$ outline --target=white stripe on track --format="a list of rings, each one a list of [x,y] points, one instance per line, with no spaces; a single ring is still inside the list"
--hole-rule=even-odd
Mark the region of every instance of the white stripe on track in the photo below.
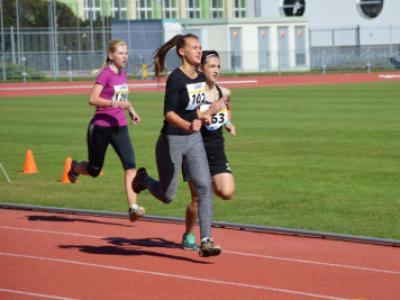
[[[8,87],[0,87],[0,91],[18,91],[39,90],[57,90],[64,89],[68,90],[75,89],[89,89],[93,87],[93,85],[87,85],[81,84],[83,85],[71,85],[49,86],[30,86]],[[166,83],[154,83],[148,82],[150,83],[128,83],[129,88],[149,88],[164,87]],[[223,84],[244,84],[257,83],[259,80],[225,80],[223,81],[219,81],[216,83]]]
[[[58,296],[44,294],[38,293],[29,292],[17,290],[13,290],[9,289],[0,288],[0,293],[2,292],[7,293],[18,294],[26,296],[49,299],[66,300],[76,300],[73,298],[69,298]]]
[[[25,228],[21,227],[1,226],[0,225],[0,229],[6,229],[15,230],[32,232],[41,233],[51,234],[58,235],[74,236],[81,237],[85,237],[90,238],[101,239],[105,238],[104,236],[90,235],[76,233],[68,232],[53,231],[49,230],[37,229]]]
[[[232,80],[234,81],[230,80],[225,80],[223,81],[219,81],[216,83],[221,84],[243,84],[258,83],[258,80]]]
[[[255,254],[233,251],[223,249],[223,253],[228,254],[234,255],[251,257],[272,260],[284,261],[288,262],[306,264],[310,264],[331,267],[339,268],[348,269],[356,271],[362,271],[378,273],[396,275],[400,275],[400,271],[387,270],[353,265],[332,263],[317,261],[301,259],[273,256],[259,254]],[[4,226],[0,226],[0,229],[16,230],[50,234],[81,237],[100,239],[106,239],[107,237],[103,236],[89,235],[76,233],[55,231],[18,227]]]
[[[380,269],[358,266],[343,264],[329,263],[302,259],[290,258],[275,256],[262,255],[231,251],[227,250],[222,252],[231,254],[251,257],[262,258],[272,260],[276,260],[296,263],[309,264],[331,267],[349,269],[359,271],[364,271],[380,273],[384,273],[394,275],[400,275],[400,271],[396,271]]]
[[[381,78],[386,79],[396,79],[400,78],[400,74],[381,74],[377,77]]]
[[[69,89],[67,90],[74,89],[78,89],[87,88],[89,89],[93,87],[93,85],[73,85],[69,86],[35,86],[15,87],[0,87],[0,91],[19,91],[38,90],[52,90]]]
[[[61,263],[89,267],[118,271],[144,274],[163,277],[167,277],[177,279],[213,284],[226,285],[244,288],[248,288],[273,292],[289,294],[308,297],[321,299],[336,300],[344,300],[347,298],[342,298],[331,296],[314,293],[304,292],[286,289],[276,288],[260,285],[248,284],[244,283],[209,279],[168,273],[149,271],[138,269],[91,263],[72,260],[26,255],[21,254],[0,252],[0,255],[5,256],[28,259],[44,261],[55,263]]]
[[[14,87],[0,87],[0,91],[18,91],[39,90],[58,90],[62,89],[66,90],[77,89],[89,89],[93,87],[93,85],[77,85],[65,86],[59,85],[61,86],[36,86]],[[127,85],[131,88],[150,88],[161,87],[165,86],[165,83],[140,83],[132,84],[132,83]]]

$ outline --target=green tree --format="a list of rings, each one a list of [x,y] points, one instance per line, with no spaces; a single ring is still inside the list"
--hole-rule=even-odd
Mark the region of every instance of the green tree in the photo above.
[[[19,25],[24,28],[31,27],[49,27],[49,0],[19,0]],[[56,1],[57,24],[58,27],[75,27],[83,25],[83,21],[74,14],[70,7],[63,3],[57,2]],[[17,0],[8,0],[3,2],[4,27],[16,26],[16,19],[17,11],[16,13]]]

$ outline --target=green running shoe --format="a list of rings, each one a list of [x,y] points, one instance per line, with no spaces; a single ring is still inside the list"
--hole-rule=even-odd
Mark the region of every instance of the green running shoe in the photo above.
[[[188,250],[197,251],[198,249],[198,247],[196,243],[196,238],[195,234],[191,233],[184,233],[182,239],[182,243],[181,245],[184,250]]]

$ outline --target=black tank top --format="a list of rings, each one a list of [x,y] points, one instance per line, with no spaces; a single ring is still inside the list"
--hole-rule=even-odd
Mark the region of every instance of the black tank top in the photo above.
[[[208,130],[206,126],[203,125],[201,129],[201,133],[203,137],[211,137],[216,138],[214,137],[221,136],[222,138],[223,131],[223,127],[225,126],[220,126],[218,129],[214,130]],[[216,87],[219,93],[218,100],[222,98],[223,96],[222,90],[221,89],[217,84]],[[209,104],[213,103],[211,102],[206,100],[205,103]]]
[[[204,73],[199,73],[195,79],[190,78],[178,67],[168,76],[166,84],[166,90],[164,100],[164,114],[170,111],[172,111],[185,120],[191,122],[197,118],[197,109],[205,98],[205,81],[206,79]],[[192,133],[167,122],[164,120],[163,128],[161,129],[161,133],[168,135],[188,135]]]

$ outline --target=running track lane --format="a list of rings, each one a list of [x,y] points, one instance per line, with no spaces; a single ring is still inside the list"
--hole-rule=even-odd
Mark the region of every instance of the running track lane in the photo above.
[[[213,235],[223,248],[223,255],[211,258],[200,258],[197,253],[181,250],[179,246],[183,225],[145,221],[131,223],[123,219],[0,209],[0,299],[177,299],[279,299],[396,299],[400,294],[400,248],[318,239],[275,235],[230,229],[213,229]]]
[[[389,81],[400,81],[400,72],[386,72],[384,73],[359,73],[315,75],[306,74],[304,75],[268,76],[232,77],[220,78],[219,83],[228,88],[247,88],[265,86],[282,86],[305,85],[332,84],[357,83],[364,82]],[[81,82],[39,82],[17,83],[0,83],[0,97],[47,95],[86,94],[89,94],[94,83],[90,81],[83,81]],[[128,80],[129,87],[132,92],[139,91],[164,91],[164,82],[152,80]]]

